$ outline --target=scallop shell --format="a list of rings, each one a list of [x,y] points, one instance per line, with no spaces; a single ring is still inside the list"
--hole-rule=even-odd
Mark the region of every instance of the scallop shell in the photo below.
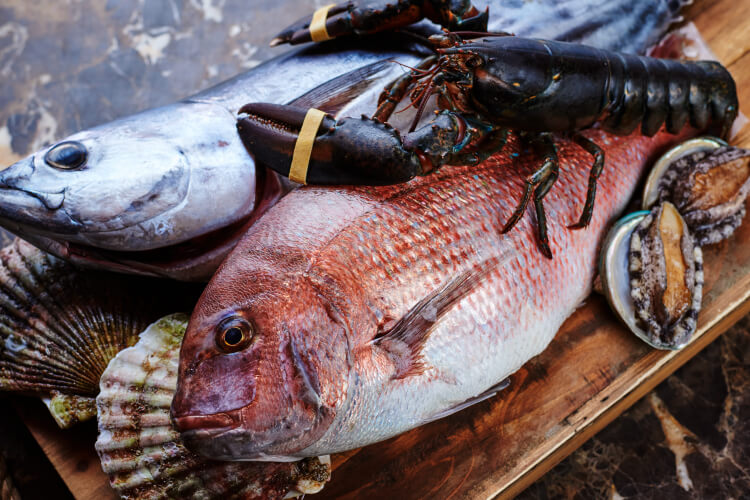
[[[319,491],[330,476],[330,459],[326,457],[308,459],[298,462],[277,463],[259,462],[217,462],[203,458],[187,450],[170,419],[170,405],[176,389],[179,349],[187,323],[187,316],[173,315],[161,319],[142,333],[136,345],[123,351],[114,358],[101,378],[101,391],[97,399],[99,431],[96,447],[102,462],[102,468],[109,476],[112,487],[124,498],[222,498],[267,499],[282,498]]]
[[[68,263],[44,253],[22,240],[18,240],[0,251],[0,390],[34,394],[43,397],[59,425],[65,427],[95,415],[95,397],[99,389],[99,378],[109,362],[119,351],[135,343],[139,334],[147,325],[167,312],[192,308],[198,289],[182,284],[178,285],[160,280],[98,272],[80,272]]]
[[[730,236],[741,223],[745,213],[745,201],[750,191],[750,150],[732,147],[715,138],[701,138],[682,144],[663,157],[656,165],[665,164],[667,168],[656,168],[644,194],[644,203],[655,200],[659,203],[669,201],[675,205],[685,220],[698,246],[716,243]]]

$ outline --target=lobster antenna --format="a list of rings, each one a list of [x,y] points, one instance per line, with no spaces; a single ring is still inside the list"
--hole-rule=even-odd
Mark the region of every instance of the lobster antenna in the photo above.
[[[414,119],[412,123],[408,132],[410,133],[414,131],[422,115],[427,102],[431,96],[431,92],[434,82],[432,77],[429,83],[423,92],[423,97],[421,97],[421,102]]]
[[[469,38],[492,37],[496,37],[515,36],[514,34],[506,32],[487,32],[465,31],[455,31],[453,32],[448,32],[448,33],[457,35],[463,38]]]

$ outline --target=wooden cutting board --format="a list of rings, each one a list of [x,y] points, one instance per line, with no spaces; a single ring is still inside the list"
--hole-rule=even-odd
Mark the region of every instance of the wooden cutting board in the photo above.
[[[643,344],[617,322],[602,297],[594,295],[567,320],[550,346],[511,377],[511,385],[500,395],[447,418],[409,432],[388,441],[333,457],[333,479],[316,498],[511,498],[541,476],[750,311],[750,223],[745,223],[730,240],[705,249],[706,288],[697,337],[679,352],[656,351]],[[43,407],[32,400],[19,400],[16,405],[24,420],[76,498],[81,499],[115,498],[94,452],[95,428],[93,422],[71,431],[59,431]],[[701,1],[689,8],[685,17],[693,20],[720,61],[727,66],[737,81],[742,111],[750,110],[750,0]],[[733,142],[750,149],[750,127],[746,127]]]

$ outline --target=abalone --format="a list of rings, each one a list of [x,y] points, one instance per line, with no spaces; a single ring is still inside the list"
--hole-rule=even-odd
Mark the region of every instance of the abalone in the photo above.
[[[696,328],[697,315],[701,305],[703,280],[702,250],[695,242],[685,222],[674,205],[666,201],[653,209],[640,223],[631,236],[629,260],[631,295],[635,307],[636,321],[651,337],[651,343],[662,347],[677,348],[682,346],[690,339]]]
[[[730,146],[716,142],[714,147],[710,147],[710,138],[703,138],[705,146],[688,148],[695,145],[682,145],[683,150],[688,152],[672,162],[649,188],[644,196],[644,200],[654,200],[656,204],[668,201],[675,205],[687,224],[698,245],[703,246],[716,243],[730,236],[741,223],[745,215],[745,201],[750,191],[750,150]]]

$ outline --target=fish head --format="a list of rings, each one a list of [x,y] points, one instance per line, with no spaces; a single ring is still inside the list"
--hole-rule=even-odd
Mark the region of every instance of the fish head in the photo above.
[[[188,447],[194,451],[214,459],[283,461],[302,457],[301,451],[313,444],[327,431],[346,398],[350,365],[345,330],[310,284],[301,279],[277,278],[270,274],[252,276],[239,268],[232,278],[220,286],[210,286],[201,298],[190,321],[182,346],[177,390],[172,406],[172,417]]]
[[[77,133],[14,164],[0,172],[0,225],[32,241],[47,240],[120,251],[149,250],[175,244],[206,233],[231,220],[237,220],[251,211],[255,202],[255,168],[236,135],[233,115],[221,106],[183,102],[137,114]],[[235,188],[223,188],[214,179],[223,168]],[[243,162],[242,180],[231,178],[236,165]]]

